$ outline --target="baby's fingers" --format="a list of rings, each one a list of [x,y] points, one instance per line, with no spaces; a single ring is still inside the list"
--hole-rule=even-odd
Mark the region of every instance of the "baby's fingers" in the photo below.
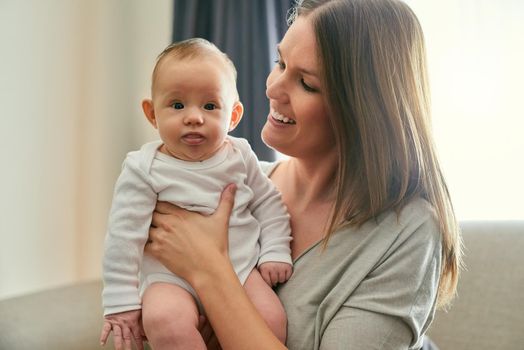
[[[131,331],[133,335],[134,341],[136,345],[137,350],[142,350],[144,349],[143,344],[143,338],[142,333],[143,333],[140,327],[138,326],[136,327],[131,329]]]
[[[275,270],[270,270],[270,278],[271,284],[269,285],[273,287],[276,286],[278,284],[279,280],[279,272]]]
[[[122,331],[119,325],[114,325],[113,328],[113,339],[115,350],[123,350],[123,346]]]
[[[123,329],[123,335],[125,350],[132,350],[132,339],[131,330],[126,326],[124,326]]]
[[[284,269],[282,269],[278,271],[278,283],[283,283],[287,280],[286,275],[286,270]]]
[[[107,340],[108,337],[111,331],[112,327],[111,323],[105,321],[101,332],[100,341],[100,345],[104,346],[106,344]]]
[[[267,284],[271,286],[272,285],[271,280],[270,274],[268,270],[266,269],[262,269],[260,272],[261,275],[263,279]]]
[[[279,271],[279,283],[283,283],[287,281],[290,277],[292,273],[292,267],[289,265]]]
[[[285,281],[289,280],[290,276],[291,277],[293,270],[294,269],[290,266],[286,271],[285,276]]]

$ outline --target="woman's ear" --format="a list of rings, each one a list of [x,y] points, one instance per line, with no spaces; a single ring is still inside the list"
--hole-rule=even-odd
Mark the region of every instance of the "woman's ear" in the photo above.
[[[155,129],[157,129],[157,123],[154,108],[153,103],[151,99],[144,99],[142,102],[142,108],[145,116],[148,121],[152,124]]]
[[[233,107],[232,112],[229,130],[230,131],[234,130],[242,118],[244,109],[242,103],[240,102],[236,102]]]

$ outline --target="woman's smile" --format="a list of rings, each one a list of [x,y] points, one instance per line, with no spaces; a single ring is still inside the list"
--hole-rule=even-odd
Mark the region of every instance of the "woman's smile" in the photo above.
[[[296,121],[272,109],[270,112],[270,117],[271,115],[272,119],[283,124],[296,124]]]

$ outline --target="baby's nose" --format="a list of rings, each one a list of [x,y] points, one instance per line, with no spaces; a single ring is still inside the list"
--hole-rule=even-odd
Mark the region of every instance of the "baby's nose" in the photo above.
[[[184,119],[184,124],[187,125],[200,125],[204,122],[202,114],[200,111],[193,110],[189,110]]]

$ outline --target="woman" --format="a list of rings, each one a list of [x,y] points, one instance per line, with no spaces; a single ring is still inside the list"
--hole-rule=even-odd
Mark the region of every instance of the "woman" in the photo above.
[[[289,281],[276,289],[288,315],[288,349],[419,349],[436,307],[447,305],[455,292],[461,260],[461,241],[448,192],[437,160],[429,127],[429,104],[423,36],[419,23],[410,8],[398,0],[304,0],[297,5],[288,30],[278,48],[280,58],[266,81],[271,111],[261,136],[268,145],[290,157],[268,169],[269,176],[280,191],[291,216],[294,271]],[[216,335],[224,349],[284,349],[258,315],[235,276],[227,257],[227,222],[233,199],[234,185],[224,191],[219,207],[213,216],[205,217],[162,203],[158,204],[146,249],[174,272],[187,279],[199,295]]]

